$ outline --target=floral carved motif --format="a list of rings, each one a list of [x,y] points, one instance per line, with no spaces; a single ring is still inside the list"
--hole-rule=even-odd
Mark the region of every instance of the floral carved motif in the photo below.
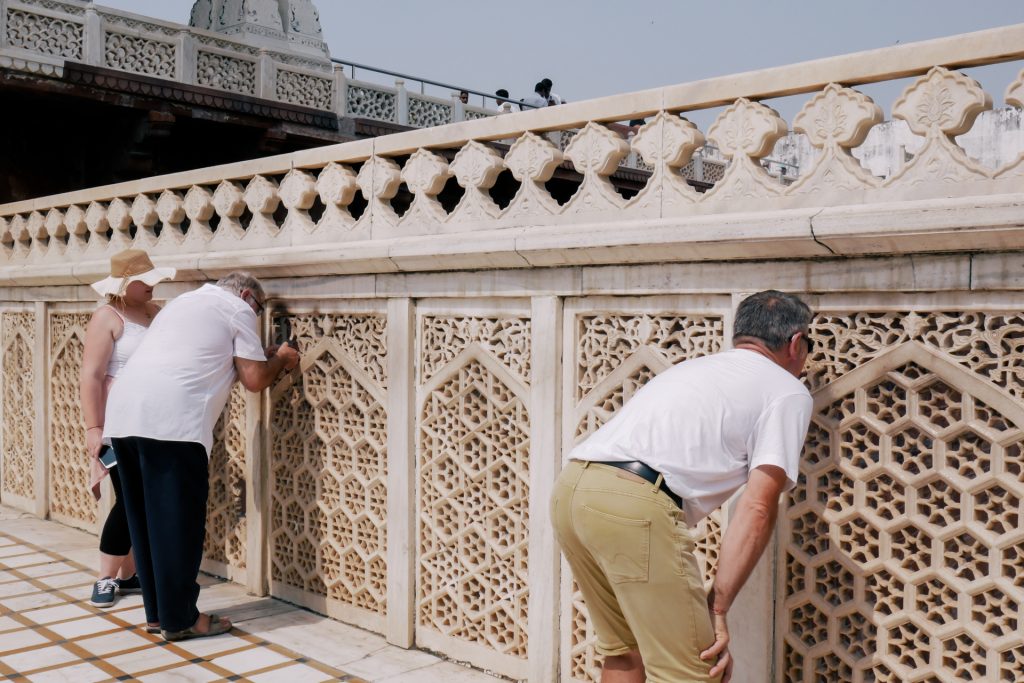
[[[457,153],[450,166],[451,171],[465,190],[465,194],[451,215],[450,221],[463,221],[495,218],[500,214],[500,210],[487,191],[494,185],[503,167],[502,158],[494,149],[475,141],[470,141]]]
[[[991,96],[974,80],[960,73],[940,67],[933,67],[930,71],[907,88],[893,106],[893,117],[905,120],[912,131],[919,135],[926,135],[935,129],[949,136],[956,136],[969,131],[979,113],[992,109]]]
[[[812,98],[801,110],[794,119],[793,126],[794,130],[805,133],[815,147],[822,147],[832,143],[844,148],[852,148],[862,144],[871,127],[881,122],[884,118],[881,108],[865,95],[852,89],[842,87],[833,83]]]
[[[256,91],[256,84],[255,80],[256,66],[254,62],[205,51],[199,51],[197,60],[196,73],[196,84],[239,93],[254,95]]]
[[[653,172],[651,179],[634,201],[635,206],[653,205],[657,209],[661,203],[672,205],[689,204],[697,199],[697,194],[678,171],[690,162],[695,150],[703,145],[706,139],[694,124],[675,115],[662,111],[651,121],[641,127],[631,142],[631,146],[642,158]]]
[[[771,152],[777,140],[784,136],[787,131],[786,123],[775,110],[759,103],[752,102],[745,98],[740,98],[720,115],[708,131],[707,137],[716,144],[726,159],[741,156],[758,159],[765,156]]]
[[[24,49],[33,52],[81,61],[83,53],[84,27],[78,22],[35,14],[15,9],[8,9],[7,13],[6,30],[7,44],[12,47]]]
[[[380,219],[392,225],[398,222],[398,217],[389,201],[396,195],[402,180],[401,169],[393,160],[382,157],[373,156],[362,165],[356,177],[357,182],[362,193],[369,203],[369,210],[374,218]]]
[[[624,198],[616,192],[607,176],[615,172],[622,160],[629,152],[629,145],[622,137],[602,125],[592,122],[586,125],[566,146],[565,155],[584,177],[583,182],[566,207],[566,212],[573,213],[600,211],[622,207],[625,203]]]
[[[543,186],[552,176],[555,170],[563,160],[563,153],[549,142],[533,133],[527,132],[518,138],[510,147],[505,157],[505,165],[522,185],[506,210],[505,217],[526,216],[535,216],[539,214],[558,214],[560,207]]]
[[[105,42],[104,65],[107,67],[142,74],[173,79],[175,71],[176,47],[172,44],[146,38],[117,33],[107,32]]]
[[[2,490],[25,501],[35,500],[35,443],[37,435],[35,429],[36,418],[34,396],[35,373],[39,370],[34,362],[35,315],[28,312],[3,312],[0,316],[0,342],[3,352],[0,368],[2,372],[2,388],[5,409],[2,416],[2,431],[3,443],[1,479]]]
[[[512,317],[508,318],[462,317],[431,316],[423,318],[421,327],[422,371],[424,380],[429,378],[471,344],[478,344],[485,348],[503,365],[523,381],[528,381],[530,374],[530,345],[531,323],[529,319]]]
[[[325,211],[320,220],[320,225],[325,227],[347,229],[351,227],[355,222],[348,208],[353,199],[358,188],[358,184],[355,173],[347,166],[331,162],[318,175],[315,186],[325,207]]]
[[[325,110],[331,110],[333,99],[333,80],[326,78],[303,73],[279,69],[277,73],[276,84],[276,99],[299,105]]]
[[[403,222],[414,223],[437,223],[445,220],[447,215],[436,198],[451,175],[447,161],[439,155],[420,148],[411,156],[402,169],[401,176],[409,189],[414,195],[413,202],[408,211],[402,218]]]

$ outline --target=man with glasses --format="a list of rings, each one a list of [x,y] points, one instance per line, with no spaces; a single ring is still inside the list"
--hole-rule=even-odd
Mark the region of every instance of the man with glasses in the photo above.
[[[160,313],[112,387],[106,404],[105,435],[111,438],[121,478],[124,501],[149,630],[171,641],[221,634],[232,628],[229,620],[197,611],[199,587],[196,581],[202,558],[208,490],[208,460],[213,440],[213,428],[222,413],[236,378],[248,390],[256,393],[270,386],[282,371],[293,369],[299,361],[298,351],[287,344],[263,348],[257,330],[257,318],[265,309],[266,296],[259,281],[247,273],[234,272],[216,282],[175,298]]]
[[[770,289],[750,296],[739,305],[735,318],[732,350],[682,362],[651,380],[608,422],[572,451],[552,495],[551,516],[556,535],[585,601],[597,635],[597,651],[605,656],[602,683],[728,681],[732,670],[726,614],[759,559],[773,531],[780,494],[796,485],[799,459],[812,411],[812,398],[799,378],[812,348],[808,330],[812,315],[807,305],[794,296]],[[721,544],[713,590],[707,595],[695,560],[692,528],[745,484]]]

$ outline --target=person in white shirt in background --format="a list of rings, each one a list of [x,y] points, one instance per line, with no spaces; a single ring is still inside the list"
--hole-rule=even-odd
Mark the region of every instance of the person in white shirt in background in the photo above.
[[[148,628],[159,628],[166,641],[215,635],[231,630],[230,620],[198,612],[199,587],[196,581],[202,558],[208,491],[208,459],[213,440],[213,428],[224,408],[236,377],[248,391],[258,392],[270,386],[282,371],[293,369],[299,361],[298,351],[287,344],[263,348],[257,333],[257,317],[264,311],[266,298],[259,280],[245,273],[236,272],[172,300],[159,315],[111,389],[106,406],[104,437],[110,439],[117,458]]]
[[[732,350],[682,362],[649,381],[613,418],[572,451],[554,490],[551,507],[552,525],[595,625],[598,652],[605,656],[602,683],[626,683],[730,680],[732,668],[726,615],[769,540],[774,527],[780,494],[796,485],[799,460],[812,412],[812,397],[799,378],[812,347],[808,332],[812,314],[806,303],[792,295],[769,289],[746,298],[737,308]],[[692,528],[745,484],[721,544],[713,590],[706,596],[693,553]]]

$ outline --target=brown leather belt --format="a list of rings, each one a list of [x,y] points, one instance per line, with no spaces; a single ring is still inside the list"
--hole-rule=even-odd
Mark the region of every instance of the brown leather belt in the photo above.
[[[639,461],[618,462],[604,461],[595,461],[595,463],[610,466],[630,472],[653,484],[657,482],[661,474],[656,470]],[[663,478],[658,489],[663,492],[681,509],[683,509],[682,498],[670,489]]]

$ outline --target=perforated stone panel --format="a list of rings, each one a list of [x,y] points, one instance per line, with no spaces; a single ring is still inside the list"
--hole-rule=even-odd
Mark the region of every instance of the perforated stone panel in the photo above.
[[[6,37],[9,46],[34,52],[77,60],[82,58],[84,28],[82,24],[74,21],[8,8],[6,20]]]
[[[223,413],[214,428],[214,441],[209,460],[209,472],[210,484],[207,512],[206,536],[204,544],[204,558],[228,566],[244,569],[246,565],[246,454],[245,444],[246,422],[246,406],[245,389],[236,382]]]
[[[475,649],[460,650],[459,642],[482,646],[506,656],[525,658],[527,650],[529,447],[529,411],[527,389],[530,361],[530,319],[518,317],[424,316],[420,321],[418,462],[420,490],[417,616],[418,632],[425,629],[441,635],[450,644],[445,654],[473,661]]]
[[[35,314],[28,312],[5,312],[0,315],[0,327],[3,351],[2,366],[2,386],[5,408],[2,415],[3,449],[2,489],[5,494],[12,494],[26,501],[33,501],[35,481],[34,470],[35,426],[34,380],[37,369],[34,360],[33,348],[35,337]]]
[[[837,338],[821,344],[812,379],[820,389],[804,455],[801,482],[791,496],[781,525],[780,572],[784,593],[779,636],[785,681],[1021,681],[1020,612],[1024,589],[1020,576],[1024,554],[1024,533],[1020,529],[1024,488],[1024,411],[1013,397],[1019,392],[1017,317],[992,313],[821,315],[815,329]],[[857,320],[855,329],[843,329],[843,321]],[[881,321],[893,323],[887,332]]]
[[[579,315],[573,320],[572,351],[574,360],[571,383],[576,411],[571,424],[573,443],[580,443],[608,420],[650,379],[678,362],[716,352],[721,349],[723,338],[723,322],[720,316],[706,315],[600,313]],[[571,630],[563,635],[563,647],[569,649],[569,671],[563,671],[563,679],[574,681],[599,681],[601,660],[594,650],[596,636],[577,586],[573,580],[568,604],[562,609],[571,609]],[[698,524],[694,531],[698,564],[704,572],[706,586],[713,580],[722,533],[722,518],[719,510]]]
[[[165,78],[173,78],[175,71],[176,47],[171,43],[118,33],[107,32],[105,41],[104,66],[131,72]]]
[[[394,93],[378,90],[368,87],[349,85],[347,89],[347,108],[348,114],[386,121],[396,121],[396,97]]]
[[[275,583],[301,592],[290,596],[315,609],[323,610],[322,597],[379,617],[386,613],[387,568],[386,563],[387,447],[385,318],[375,315],[308,314],[292,316],[292,329],[304,358],[302,376],[289,375],[272,392],[270,489],[271,495],[270,545],[271,577]],[[383,621],[360,622],[378,630]]]
[[[86,327],[90,318],[90,313],[52,313],[49,318],[50,360],[50,447],[49,452],[50,482],[49,503],[51,515],[56,519],[91,531],[96,525],[96,503],[89,488],[89,458],[86,450],[85,425],[82,418],[79,385]]]

